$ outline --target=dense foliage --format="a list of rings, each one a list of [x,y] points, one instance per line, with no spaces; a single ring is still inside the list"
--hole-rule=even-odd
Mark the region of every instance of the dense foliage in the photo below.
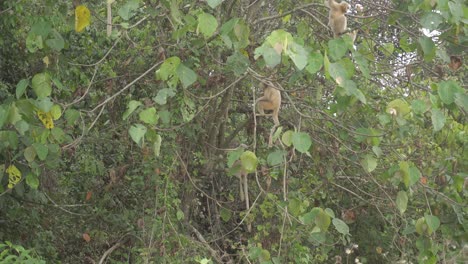
[[[322,1],[208,0],[42,1],[4,0],[0,7],[0,263],[451,263],[468,262],[468,142],[466,74],[467,20],[468,9],[463,0],[352,0],[347,14],[349,31],[358,30],[355,43],[347,34],[335,39],[328,27],[328,9]],[[280,127],[275,127],[270,116],[256,116],[255,101],[262,94],[260,82],[281,90]],[[240,200],[239,178],[247,174],[247,202]]]

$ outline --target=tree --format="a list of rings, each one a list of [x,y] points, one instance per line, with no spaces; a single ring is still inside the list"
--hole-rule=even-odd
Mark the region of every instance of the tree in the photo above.
[[[192,262],[309,263],[401,263],[407,262],[429,263],[462,261],[466,250],[467,178],[466,126],[467,100],[464,59],[466,42],[465,6],[462,1],[352,1],[347,15],[349,32],[357,30],[356,42],[347,34],[334,38],[328,26],[328,8],[320,1],[223,1],[211,0],[199,2],[176,0],[85,3],[62,1],[6,1],[0,4],[1,45],[0,78],[0,207],[2,211],[0,241],[11,241],[52,262],[114,261],[184,263]],[[255,116],[255,100],[261,96],[260,82],[281,90],[280,127],[274,126],[271,117]],[[247,201],[240,201],[238,175],[247,175],[247,185],[240,185]]]

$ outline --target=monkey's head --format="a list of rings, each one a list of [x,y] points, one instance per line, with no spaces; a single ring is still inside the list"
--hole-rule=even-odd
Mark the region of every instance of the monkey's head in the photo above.
[[[342,2],[339,4],[342,12],[344,13],[342,14],[346,13],[349,8],[349,4],[348,3],[343,1],[344,2]]]

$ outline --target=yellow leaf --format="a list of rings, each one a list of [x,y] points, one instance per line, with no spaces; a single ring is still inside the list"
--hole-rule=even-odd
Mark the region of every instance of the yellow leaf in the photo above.
[[[75,30],[76,32],[80,32],[84,30],[90,23],[90,13],[89,9],[85,6],[84,5],[80,5],[76,7],[75,12]]]
[[[21,173],[18,168],[14,165],[10,165],[6,170],[9,176],[9,181],[8,188],[13,188],[21,179]]]
[[[50,129],[54,128],[54,126],[53,117],[51,112],[46,112],[48,113],[38,110],[37,113],[37,115],[39,119],[43,124],[45,128]]]

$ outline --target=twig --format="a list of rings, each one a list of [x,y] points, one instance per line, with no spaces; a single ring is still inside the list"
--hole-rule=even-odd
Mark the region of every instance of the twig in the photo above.
[[[121,242],[117,242],[117,243],[112,246],[112,247],[105,251],[105,252],[101,258],[99,262],[99,264],[105,263],[104,262],[108,255],[109,255],[116,249],[122,245],[122,243]]]
[[[69,62],[70,65],[79,66],[90,67],[95,66],[99,64],[107,58],[107,57],[110,53],[115,47],[120,40],[122,38],[120,37],[116,39],[116,40],[112,46],[100,60],[92,64],[80,64]]]
[[[88,215],[90,214],[85,214],[75,213],[68,210],[64,208],[60,205],[59,205],[48,196],[46,192],[43,192],[44,194],[48,199],[50,201],[54,204],[54,206],[65,212],[70,213],[68,214],[83,216]]]
[[[119,91],[99,104],[94,108],[90,111],[93,112],[97,109],[106,104],[122,93],[129,88],[138,81],[145,76],[150,72],[161,64],[162,64],[162,61],[157,63],[152,66],[146,71],[131,82]]]
[[[322,7],[324,6],[323,4],[313,3],[308,3],[310,4],[303,5],[295,8],[289,11],[285,12],[281,14],[265,17],[259,19],[254,22],[254,24],[256,24],[263,21],[270,20],[283,17],[295,12],[302,9],[312,6],[318,6]]]
[[[93,74],[93,75],[90,81],[86,90],[81,97],[68,104],[64,105],[64,108],[68,108],[68,107],[77,103],[84,99],[84,97],[88,94],[91,87],[94,83],[94,80],[97,73],[98,67],[96,64]]]
[[[305,13],[313,18],[320,24],[326,28],[329,29],[329,27],[319,20],[315,15],[308,11],[303,9],[301,9],[299,10]]]
[[[223,263],[222,259],[221,258],[217,252],[210,246],[203,236],[195,227],[190,224],[189,223],[190,227],[197,237],[200,242],[207,248],[211,255],[216,261],[216,263]]]
[[[104,109],[105,109],[105,104],[101,109],[97,116],[94,120],[90,126],[87,130],[86,132],[89,132],[95,124],[99,118],[102,114]]]

